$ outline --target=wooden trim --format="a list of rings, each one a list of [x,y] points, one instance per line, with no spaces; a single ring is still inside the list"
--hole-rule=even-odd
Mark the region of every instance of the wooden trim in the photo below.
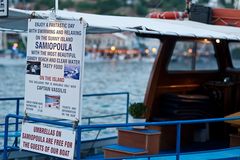
[[[190,84],[188,85],[177,85],[163,86],[159,86],[158,89],[162,89],[175,88],[182,88],[185,87],[183,88],[187,87],[191,88],[195,88],[201,86],[198,84]]]
[[[104,148],[104,150],[114,151],[115,152],[124,153],[132,155],[139,155],[149,153],[147,151],[137,152],[133,152],[127,151],[123,150],[125,151],[121,150],[108,148]]]
[[[172,37],[168,37],[168,38],[163,39],[161,49],[159,49],[159,51],[154,63],[153,66],[148,83],[144,101],[144,104],[148,107],[148,111],[146,115],[147,120],[149,120],[151,116],[152,112],[152,109],[155,97],[157,92],[157,87],[159,82],[160,74],[161,76],[164,71],[165,73],[165,67],[168,62],[169,61],[171,56],[169,54],[173,53],[172,52],[173,46],[174,48],[176,38]]]
[[[128,132],[129,134],[129,132],[142,135],[160,135],[161,133],[160,132],[150,133],[145,132],[141,132],[141,129],[137,130],[130,130],[118,129],[119,131],[124,132]],[[145,130],[147,130],[146,128]]]

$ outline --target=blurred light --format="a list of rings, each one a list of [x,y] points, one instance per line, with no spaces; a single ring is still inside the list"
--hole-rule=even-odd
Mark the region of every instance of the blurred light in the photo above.
[[[209,40],[208,39],[204,39],[204,43],[209,43]]]
[[[111,51],[115,51],[116,49],[115,45],[114,47],[113,45],[111,48]]]
[[[188,53],[192,53],[193,52],[192,48],[189,48],[188,51]]]
[[[18,45],[18,43],[14,43],[12,47],[12,49],[17,49]]]
[[[148,54],[149,54],[150,50],[149,52],[149,49],[145,49],[145,53]]]
[[[216,39],[216,43],[220,43],[220,40],[218,39]]]
[[[128,5],[132,5],[133,4],[133,0],[126,0],[126,4]]]
[[[156,48],[152,48],[152,53],[156,53],[157,51],[157,49]]]

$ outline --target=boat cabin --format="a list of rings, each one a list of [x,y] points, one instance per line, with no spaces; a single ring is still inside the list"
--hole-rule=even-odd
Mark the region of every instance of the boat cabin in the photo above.
[[[228,41],[229,40],[191,38],[180,38],[172,36],[167,36],[161,38],[162,46],[155,61],[149,82],[147,92],[145,98],[145,104],[149,107],[148,118],[149,121],[157,121],[163,119],[185,119],[202,118],[223,117],[239,110],[239,85],[238,83],[240,76],[238,59],[240,43]],[[187,108],[181,108],[185,106]]]
[[[239,111],[240,101],[240,87],[239,82],[240,76],[240,72],[239,68],[240,62],[239,56],[240,52],[240,42],[225,39],[205,38],[170,36],[159,36],[161,43],[161,47],[154,63],[145,97],[145,103],[148,108],[147,120],[153,122],[159,121],[200,119],[215,118],[220,118]],[[229,132],[234,129],[223,123],[215,124],[202,124],[195,126],[188,125],[184,126],[182,134],[183,136],[183,144],[191,144],[195,141],[200,142],[215,140],[222,140],[229,141]],[[162,127],[161,140],[162,146],[164,149],[175,148],[175,141],[171,140],[176,138],[176,127]]]

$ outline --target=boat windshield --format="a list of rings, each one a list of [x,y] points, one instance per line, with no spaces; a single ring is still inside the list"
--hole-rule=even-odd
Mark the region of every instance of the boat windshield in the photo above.
[[[172,56],[168,66],[168,71],[186,71],[213,70],[218,70],[217,60],[216,60],[214,48],[212,42],[205,39],[201,41],[177,41],[175,47],[174,47]]]
[[[229,48],[232,61],[233,67],[236,68],[240,68],[240,43],[238,42],[232,42],[230,43],[229,44]]]

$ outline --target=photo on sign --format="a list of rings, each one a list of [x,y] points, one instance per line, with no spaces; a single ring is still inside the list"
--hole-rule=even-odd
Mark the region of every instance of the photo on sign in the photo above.
[[[27,61],[26,73],[29,74],[36,75],[40,75],[41,69],[41,62],[29,61]]]
[[[45,95],[45,107],[48,108],[56,109],[60,109],[60,96],[52,95]]]
[[[72,79],[79,80],[80,74],[80,65],[71,65],[65,64],[64,67],[64,78],[68,78]]]

